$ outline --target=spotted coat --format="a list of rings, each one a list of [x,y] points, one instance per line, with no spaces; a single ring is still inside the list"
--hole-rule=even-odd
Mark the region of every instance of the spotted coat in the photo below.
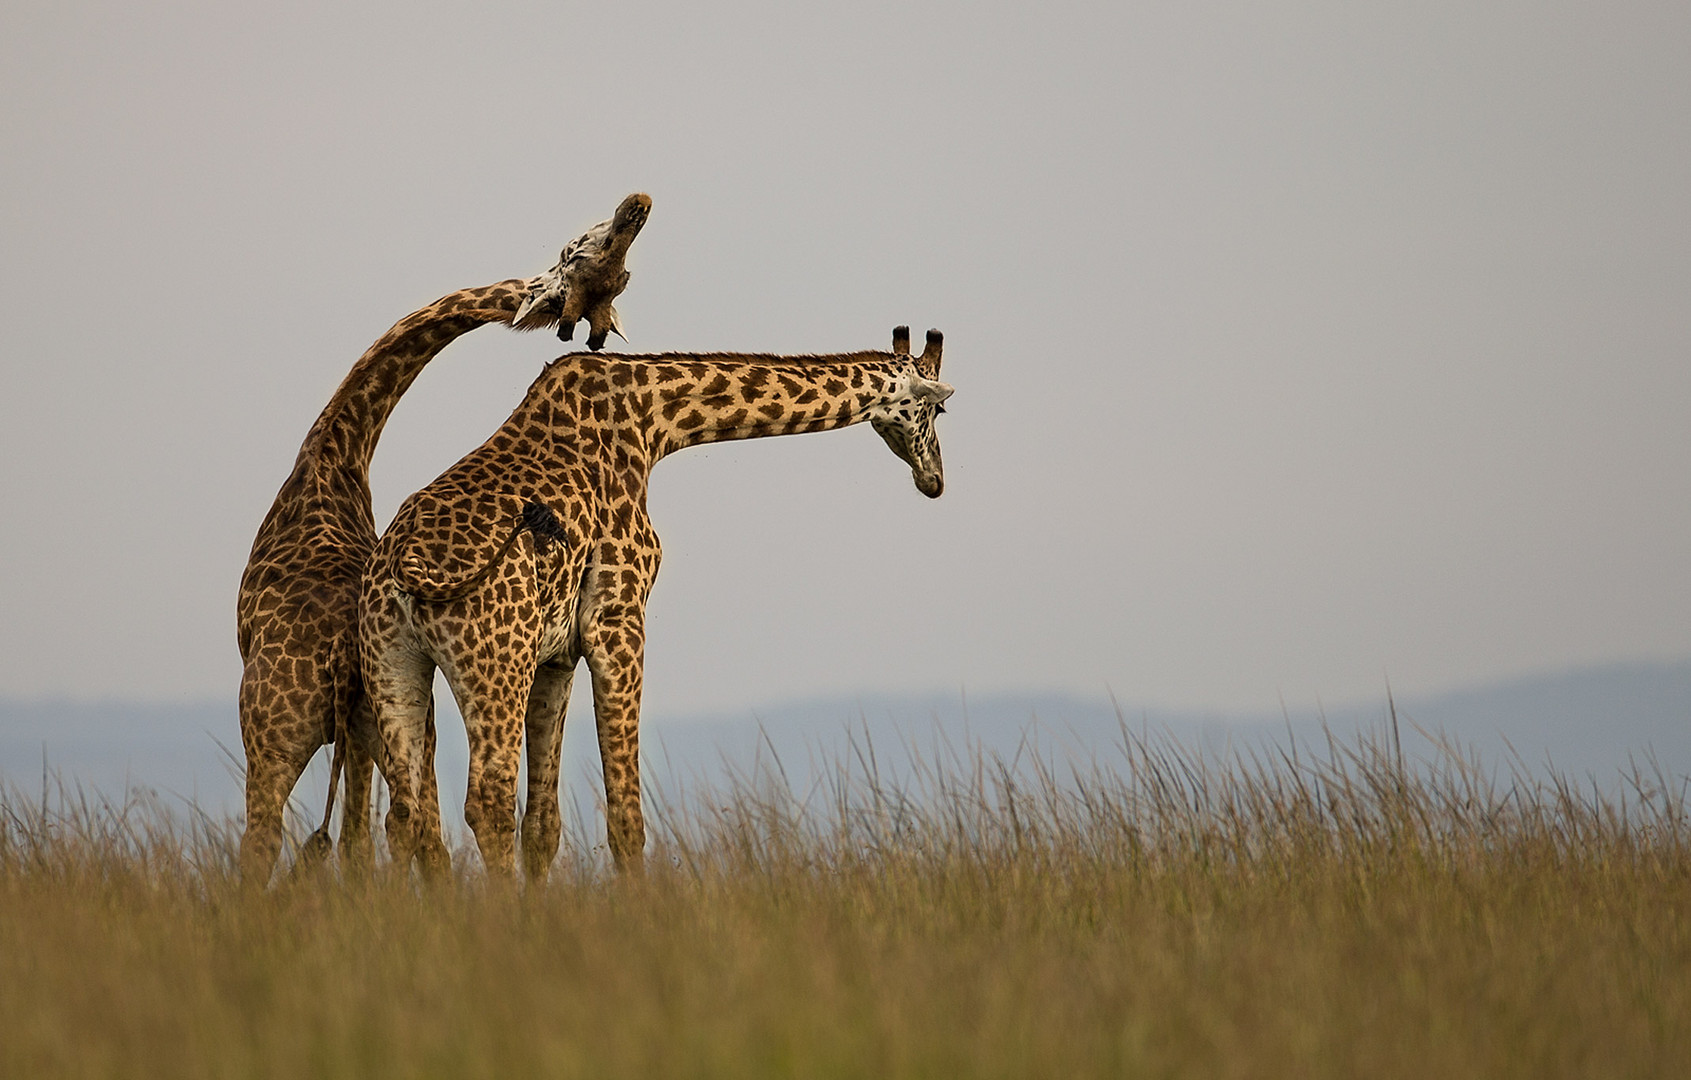
[[[527,736],[528,790],[521,840],[524,868],[531,881],[543,878],[559,847],[558,770],[564,712],[578,661],[588,663],[605,783],[610,848],[620,865],[636,861],[645,841],[638,782],[638,721],[645,641],[644,610],[662,554],[646,509],[648,474],[663,456],[699,443],[829,430],[868,420],[910,469],[917,488],[932,498],[943,491],[943,469],[933,419],[952,389],[938,381],[942,338],[932,330],[922,356],[910,355],[908,329],[896,330],[893,351],[810,356],[728,354],[568,355],[548,365],[508,420],[483,444],[403,504],[368,565],[360,602],[360,629],[366,680],[391,766],[390,847],[430,858],[415,808],[433,763],[426,741],[428,694],[436,668],[444,672],[464,715],[471,753],[465,816],[491,873],[515,872],[517,759]],[[561,527],[562,543],[523,525],[537,517],[535,506]]]
[[[344,733],[346,796],[341,839],[342,856],[367,864],[371,846],[367,817],[372,758],[381,754],[357,662],[356,612],[360,578],[377,539],[369,489],[369,464],[391,410],[425,366],[454,339],[487,322],[505,323],[526,330],[555,326],[562,313],[577,306],[602,307],[628,283],[623,260],[652,203],[646,195],[631,195],[618,210],[619,230],[597,225],[564,249],[567,257],[545,274],[454,292],[400,320],[357,361],[313,425],[253,544],[237,600],[237,639],[243,663],[239,702],[241,736],[246,758],[246,825],[239,852],[243,879],[258,885],[268,880],[281,845],[283,804],[315,751]],[[430,775],[421,781],[422,828],[439,848],[438,802]],[[424,736],[432,747],[432,712]]]

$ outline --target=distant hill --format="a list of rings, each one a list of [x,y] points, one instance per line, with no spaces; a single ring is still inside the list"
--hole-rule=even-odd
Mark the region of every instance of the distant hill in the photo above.
[[[198,801],[208,811],[239,808],[241,747],[235,703],[197,702],[174,704],[122,702],[24,701],[0,698],[0,778],[9,786],[39,795],[45,771],[51,783],[60,780],[116,799],[132,788],[151,788],[166,796]],[[234,761],[219,748],[219,741],[232,753]]]
[[[1282,715],[1229,715],[1160,709],[1060,693],[886,695],[792,701],[730,714],[646,717],[641,730],[648,779],[667,792],[777,760],[798,787],[810,783],[813,763],[868,745],[884,776],[908,770],[911,751],[926,759],[976,747],[1011,758],[1027,739],[1048,757],[1109,760],[1119,755],[1124,730],[1163,737],[1216,754],[1293,738],[1306,748],[1322,745],[1324,725],[1342,740],[1362,731],[1386,732],[1388,705],[1384,689],[1376,702]],[[1422,732],[1442,734],[1477,753],[1488,768],[1505,769],[1512,753],[1534,771],[1550,763],[1562,772],[1610,785],[1631,762],[1649,757],[1670,777],[1691,778],[1691,661],[1604,666],[1512,680],[1452,693],[1396,701],[1405,756],[1426,758],[1432,746]],[[40,792],[44,760],[49,775],[116,798],[128,788],[151,787],[168,800],[191,800],[213,814],[241,811],[240,773],[219,743],[238,759],[241,752],[234,703],[138,704],[0,700],[0,780],[25,793]],[[579,696],[567,731],[564,772],[570,797],[584,817],[592,817],[596,755],[590,714]],[[460,720],[448,699],[441,704],[441,786],[449,820],[456,820],[462,803],[467,756]],[[295,800],[315,815],[327,776],[327,755],[319,754]]]
[[[788,702],[740,715],[723,715],[649,725],[642,744],[647,755],[682,772],[722,757],[748,762],[760,746],[790,765],[845,749],[848,730],[868,735],[884,765],[899,766],[911,750],[929,757],[973,745],[1008,758],[1027,746],[1036,746],[1048,756],[1105,762],[1120,757],[1124,735],[1171,739],[1186,747],[1221,756],[1267,744],[1324,747],[1328,732],[1345,742],[1362,733],[1388,734],[1390,707],[1384,687],[1377,702],[1278,714],[1228,714],[1162,709],[1063,694],[880,696]],[[1396,699],[1398,732],[1406,759],[1435,757],[1435,738],[1477,756],[1486,767],[1506,772],[1512,766],[1596,779],[1606,785],[1636,763],[1655,762],[1667,776],[1691,777],[1691,661],[1675,663],[1612,665],[1511,680],[1446,694]]]

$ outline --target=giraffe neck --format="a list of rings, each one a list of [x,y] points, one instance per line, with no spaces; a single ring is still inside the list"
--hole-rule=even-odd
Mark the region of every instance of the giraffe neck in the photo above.
[[[376,444],[396,404],[430,360],[459,336],[489,322],[509,323],[529,292],[530,281],[511,279],[486,286],[454,292],[400,320],[356,362],[318,418],[302,446],[295,467],[314,457],[320,466],[345,470],[366,479]]]
[[[890,353],[860,352],[815,356],[716,353],[627,356],[609,354],[572,362],[554,382],[554,394],[584,402],[602,398],[604,408],[594,408],[594,418],[637,432],[646,467],[682,448],[706,443],[822,431],[848,426],[867,419],[869,409],[884,398],[899,371],[911,365],[910,357]]]

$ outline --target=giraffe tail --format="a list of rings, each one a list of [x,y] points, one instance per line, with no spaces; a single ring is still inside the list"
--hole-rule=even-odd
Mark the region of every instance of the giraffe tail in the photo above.
[[[346,730],[344,724],[338,724],[339,729],[334,747],[327,799],[322,824],[306,839],[301,849],[301,860],[304,865],[315,865],[325,861],[332,850],[332,844],[329,828],[337,793],[339,779],[343,768],[346,751]]]
[[[415,555],[411,554],[399,559],[394,576],[400,587],[414,598],[430,602],[447,602],[464,597],[489,578],[502,564],[524,532],[532,533],[541,550],[551,543],[568,543],[568,533],[552,509],[537,500],[529,500],[511,524],[509,535],[483,566],[458,580],[444,581],[428,576]]]
[[[333,850],[329,829],[347,752],[351,726],[349,720],[357,694],[355,670],[347,653],[355,648],[342,638],[336,645],[330,658],[334,674],[333,752],[326,804],[321,826],[307,837],[300,849],[300,864],[302,868],[322,864]]]

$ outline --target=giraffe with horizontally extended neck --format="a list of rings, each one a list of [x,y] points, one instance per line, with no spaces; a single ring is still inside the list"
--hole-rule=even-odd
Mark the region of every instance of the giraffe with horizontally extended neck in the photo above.
[[[244,665],[239,700],[241,731],[246,760],[246,823],[240,855],[242,878],[252,885],[267,882],[281,847],[283,804],[312,756],[327,742],[337,745],[329,801],[344,758],[347,790],[341,842],[343,856],[367,864],[370,848],[368,813],[372,759],[381,751],[362,686],[357,657],[356,617],[359,582],[377,538],[371,505],[369,466],[377,441],[394,407],[427,363],[457,337],[491,321],[531,330],[555,324],[572,303],[594,309],[607,305],[628,281],[622,265],[630,243],[646,220],[651,200],[643,194],[628,196],[614,218],[584,235],[605,237],[587,256],[532,279],[514,279],[450,294],[399,321],[356,362],[313,426],[259,531],[240,585],[237,609],[238,642]],[[424,818],[439,842],[438,804],[431,776],[424,779]],[[324,826],[311,840],[315,855],[327,847],[327,811]]]
[[[424,851],[423,785],[434,766],[427,742],[429,693],[437,666],[450,684],[466,723],[471,757],[465,813],[490,873],[514,873],[518,758],[527,736],[528,794],[521,836],[524,870],[531,881],[542,880],[559,847],[558,770],[564,712],[578,661],[588,662],[605,783],[609,845],[619,866],[636,865],[645,842],[638,776],[638,718],[643,676],[645,604],[659,567],[660,546],[646,511],[648,474],[665,455],[701,443],[828,430],[868,421],[911,470],[917,489],[932,498],[943,492],[943,470],[934,419],[953,389],[938,380],[943,340],[932,330],[920,357],[910,355],[908,328],[894,330],[894,351],[805,356],[740,354],[568,355],[547,366],[507,422],[485,443],[403,504],[366,569],[359,614],[364,674],[389,764],[389,847],[402,859],[415,852],[437,873],[444,853]]]

